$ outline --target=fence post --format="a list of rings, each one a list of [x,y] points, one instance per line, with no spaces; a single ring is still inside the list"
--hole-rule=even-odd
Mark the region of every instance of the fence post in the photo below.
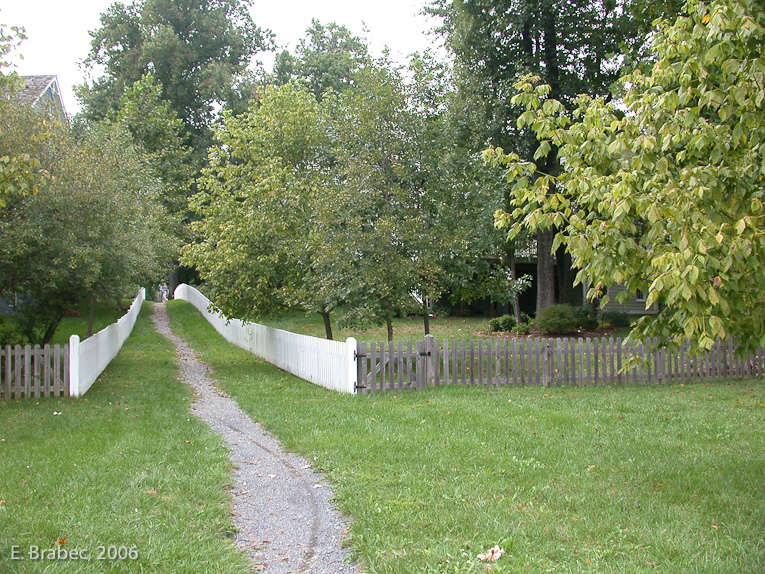
[[[357,350],[358,344],[356,338],[352,337],[348,337],[346,340],[347,386],[345,390],[350,393],[353,394],[357,393],[358,375]]]
[[[554,367],[553,352],[552,345],[549,339],[545,341],[542,356],[543,363],[542,368],[542,386],[546,387],[550,387],[552,382],[552,376]]]
[[[431,387],[436,385],[438,381],[439,368],[438,357],[435,338],[429,334],[425,336],[425,344],[424,349],[426,354],[425,358],[426,368],[425,372],[426,376],[425,382],[427,387]]]
[[[69,341],[69,397],[80,397],[80,379],[79,356],[79,351],[80,339],[78,335],[71,335]]]

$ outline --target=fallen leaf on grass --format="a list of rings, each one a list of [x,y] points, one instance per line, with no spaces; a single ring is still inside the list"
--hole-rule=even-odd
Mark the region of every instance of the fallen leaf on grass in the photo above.
[[[505,551],[498,546],[493,546],[487,553],[478,555],[477,558],[482,561],[494,562],[501,558]]]

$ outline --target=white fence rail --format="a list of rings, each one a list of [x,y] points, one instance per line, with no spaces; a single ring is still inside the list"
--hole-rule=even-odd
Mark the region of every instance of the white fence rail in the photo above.
[[[349,338],[344,342],[328,340],[289,332],[237,319],[228,319],[218,312],[212,310],[211,302],[201,293],[193,287],[183,284],[176,288],[174,297],[188,302],[203,314],[208,321],[227,341],[284,370],[314,384],[336,391],[355,394],[357,373],[355,358],[357,343],[356,338]]]
[[[127,313],[120,318],[116,323],[111,324],[94,335],[81,342],[79,336],[71,335],[69,342],[69,394],[73,397],[82,396],[88,391],[98,377],[117,354],[131,333],[145,298],[145,289],[142,288],[137,295]]]

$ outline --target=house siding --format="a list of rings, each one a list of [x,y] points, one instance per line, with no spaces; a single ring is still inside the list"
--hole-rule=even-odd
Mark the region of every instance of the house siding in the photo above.
[[[625,303],[620,303],[616,301],[618,294],[626,291],[626,287],[620,285],[616,285],[609,288],[608,292],[610,299],[608,303],[603,308],[604,311],[620,311],[629,314],[639,315],[656,314],[658,311],[656,305],[652,305],[648,310],[645,306],[645,300],[640,301],[636,300],[635,295],[631,294],[630,299]]]

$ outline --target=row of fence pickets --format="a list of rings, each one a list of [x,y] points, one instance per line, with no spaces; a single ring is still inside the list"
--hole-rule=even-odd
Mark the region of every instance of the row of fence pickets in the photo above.
[[[540,339],[458,340],[439,341],[429,337],[422,341],[403,343],[399,342],[359,343],[357,351],[357,392],[421,388],[440,384],[463,385],[497,385],[588,386],[655,384],[727,377],[765,375],[765,353],[762,349],[747,358],[737,357],[733,344],[718,342],[708,353],[691,354],[687,343],[673,352],[663,348],[650,348],[653,343],[627,346],[621,338]]]
[[[649,345],[624,346],[622,338],[564,339],[438,340],[429,337],[417,342],[357,343],[357,392],[390,390],[419,389],[439,384],[478,385],[600,386],[604,385],[659,384],[714,378],[765,375],[765,352],[761,350],[746,358],[736,356],[734,345],[718,341],[713,349],[703,354],[692,355],[687,344],[672,352],[662,348],[651,350]],[[17,346],[0,349],[0,398],[9,399],[69,396],[69,345]]]
[[[26,345],[7,346],[0,350],[0,399],[10,399],[69,396],[69,349],[68,345],[61,346],[57,344],[52,346]]]

